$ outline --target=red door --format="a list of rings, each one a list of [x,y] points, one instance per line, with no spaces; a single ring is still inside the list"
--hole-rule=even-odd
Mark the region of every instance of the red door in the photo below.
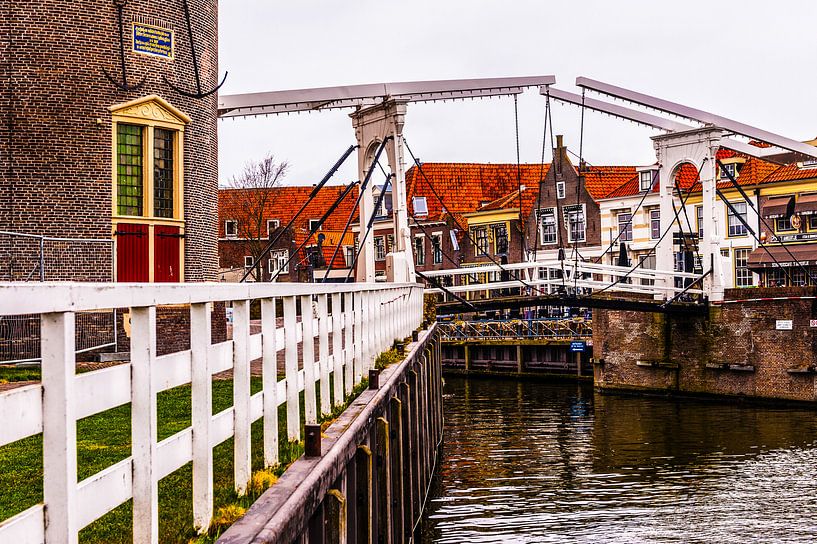
[[[154,282],[177,282],[181,281],[180,274],[180,248],[182,236],[179,227],[156,225],[154,228]]]
[[[124,224],[117,224],[116,230],[117,264],[117,282],[149,282],[149,248],[148,225],[144,224]]]

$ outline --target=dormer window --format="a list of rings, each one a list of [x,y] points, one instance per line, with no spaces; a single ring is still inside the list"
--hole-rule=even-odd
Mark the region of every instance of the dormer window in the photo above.
[[[238,222],[235,220],[225,220],[225,236],[229,238],[233,238],[237,236]]]
[[[276,219],[268,219],[267,222],[267,235],[270,236],[275,230],[279,228],[280,224],[280,220]]]
[[[320,219],[310,219],[308,223],[308,227],[310,232],[316,232],[321,229]]]
[[[655,172],[651,170],[641,171],[639,175],[639,182],[640,192],[647,192],[651,190],[653,183],[653,172]]]
[[[564,199],[566,196],[566,191],[565,182],[561,181],[556,183],[556,187],[557,199]]]
[[[730,163],[728,164],[723,164],[720,171],[720,179],[727,180],[731,178],[733,179],[737,177],[736,163]]]
[[[415,215],[421,215],[426,216],[428,215],[428,211],[426,197],[422,196],[415,196],[412,200]]]

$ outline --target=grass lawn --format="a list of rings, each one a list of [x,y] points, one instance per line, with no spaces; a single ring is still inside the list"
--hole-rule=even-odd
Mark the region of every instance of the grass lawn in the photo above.
[[[254,489],[245,497],[237,497],[233,490],[233,447],[231,438],[214,448],[214,489],[216,517],[222,524],[215,524],[209,537],[196,537],[192,527],[192,462],[159,481],[160,542],[211,542],[236,516],[241,514],[275,479],[262,471]],[[131,424],[130,405],[124,405],[77,421],[78,477],[80,481],[129,456],[130,452]],[[0,447],[0,522],[42,501],[42,434]],[[191,425],[191,388],[187,385],[160,393],[158,397],[158,440],[164,439]],[[132,503],[128,501],[80,531],[80,542],[114,544],[132,542]],[[277,476],[304,452],[302,444],[286,442],[286,424],[285,405],[279,408],[280,465],[272,471]],[[232,407],[232,380],[214,380],[213,385],[213,414]],[[262,419],[252,425],[252,467],[254,473],[263,469]],[[0,380],[39,379],[39,372],[0,370]],[[261,389],[261,378],[253,378],[251,384],[253,394]],[[366,387],[365,383],[356,388],[351,399]],[[336,410],[328,419],[335,417],[340,410]]]

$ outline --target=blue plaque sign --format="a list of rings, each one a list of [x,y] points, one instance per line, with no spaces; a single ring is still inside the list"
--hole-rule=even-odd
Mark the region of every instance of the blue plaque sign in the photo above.
[[[172,60],[174,57],[174,41],[173,31],[156,26],[140,23],[133,23],[133,51],[139,53],[150,55]]]
[[[573,352],[584,352],[586,347],[586,343],[583,341],[572,341],[570,344],[570,351]]]

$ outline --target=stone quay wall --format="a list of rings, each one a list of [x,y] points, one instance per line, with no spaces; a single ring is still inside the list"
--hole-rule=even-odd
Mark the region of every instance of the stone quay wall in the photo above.
[[[817,400],[817,359],[815,355],[817,329],[811,321],[817,318],[817,287],[790,288],[727,289],[724,302],[710,307],[709,316],[693,317],[607,310],[594,310],[594,382],[600,390],[624,390],[638,392],[667,393],[813,403]]]

